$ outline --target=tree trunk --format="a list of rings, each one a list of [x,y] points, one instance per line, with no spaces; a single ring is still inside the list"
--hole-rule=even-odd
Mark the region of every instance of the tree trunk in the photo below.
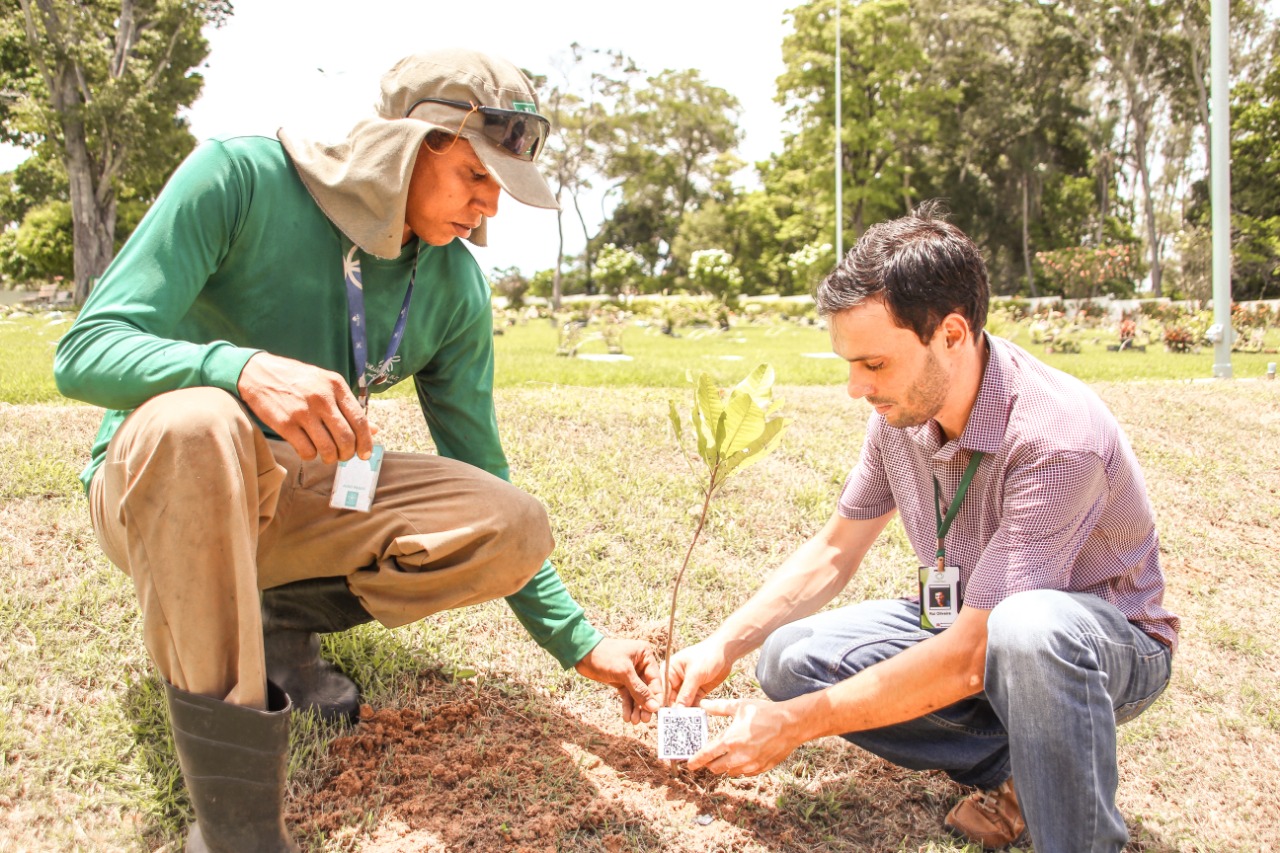
[[[575,208],[584,237],[583,262],[585,277],[585,289],[588,294],[593,293],[593,256],[591,250],[592,237],[581,209],[577,193],[570,194]]]
[[[562,220],[563,216],[563,208],[559,207],[556,211],[558,235],[558,249],[556,263],[553,276],[552,311],[557,312],[561,309],[562,286],[562,271],[564,256],[564,237]],[[561,199],[561,193],[558,192],[556,198],[558,206]]]
[[[1135,115],[1134,121],[1135,139],[1135,157],[1139,171],[1143,194],[1148,241],[1150,249],[1152,296],[1158,298],[1162,296],[1162,271],[1160,261],[1160,247],[1157,230],[1155,203],[1150,183],[1150,168],[1147,157],[1148,129],[1145,119]]]
[[[1186,17],[1188,43],[1192,74],[1196,89],[1196,106],[1200,121],[1204,131],[1203,142],[1206,158],[1205,162],[1207,171],[1211,169],[1212,157],[1211,132],[1209,110],[1209,96],[1205,81],[1208,33],[1192,23],[1190,13]]]
[[[116,216],[116,200],[114,190],[109,187],[99,187],[88,148],[83,124],[73,119],[65,121],[63,130],[65,142],[64,160],[69,182],[69,191],[73,224],[73,253],[75,284],[74,301],[77,306],[83,305],[94,285],[112,259],[114,251],[114,235]]]
[[[1099,249],[1104,245],[1106,221],[1109,214],[1109,175],[1110,163],[1108,158],[1103,164],[1100,174],[1101,193],[1100,198],[1100,213],[1096,236],[1096,245]]]
[[[1029,291],[1032,298],[1038,297],[1038,291],[1035,282],[1031,254],[1031,250],[1029,234],[1029,176],[1024,169],[1022,188],[1021,231],[1025,275]]]

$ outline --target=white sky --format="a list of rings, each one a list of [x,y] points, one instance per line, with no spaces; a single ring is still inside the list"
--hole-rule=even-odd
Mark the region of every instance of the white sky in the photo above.
[[[575,41],[585,47],[622,50],[650,75],[665,69],[698,68],[706,81],[726,90],[742,103],[741,125],[746,135],[738,153],[750,164],[780,148],[782,112],[773,101],[780,72],[784,14],[801,0],[658,0],[639,2],[568,0],[517,3],[512,0],[443,3],[384,0],[234,0],[235,14],[223,29],[207,31],[211,47],[202,97],[188,113],[196,139],[228,134],[273,134],[280,125],[337,142],[357,120],[371,115],[380,76],[404,54],[447,47],[468,47],[499,55],[537,73],[552,73],[552,61]],[[489,224],[489,249],[474,249],[483,270],[516,265],[527,274],[553,266],[558,246],[555,213],[530,209],[504,195],[498,216]],[[582,243],[576,218],[565,216],[567,251],[579,251]],[[0,169],[11,168],[22,159],[19,152],[0,150]]]

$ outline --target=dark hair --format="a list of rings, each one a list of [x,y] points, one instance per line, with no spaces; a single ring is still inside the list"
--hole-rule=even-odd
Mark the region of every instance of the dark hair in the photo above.
[[[920,205],[913,214],[872,226],[818,287],[815,296],[819,314],[825,317],[862,304],[870,299],[882,298],[895,324],[913,331],[922,342],[928,344],[944,317],[953,312],[965,317],[975,335],[983,329],[988,311],[989,291],[987,270],[977,246],[959,229],[945,220],[946,211],[941,202],[933,199]]]

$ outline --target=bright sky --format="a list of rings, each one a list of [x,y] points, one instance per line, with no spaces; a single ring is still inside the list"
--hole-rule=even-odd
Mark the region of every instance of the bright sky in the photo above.
[[[553,73],[553,63],[575,41],[585,47],[622,50],[650,75],[665,69],[697,68],[708,82],[736,96],[742,104],[741,125],[746,135],[739,153],[751,164],[780,147],[782,113],[773,100],[781,64],[784,14],[800,0],[650,0],[640,3],[576,0],[427,3],[398,0],[234,0],[235,14],[223,29],[209,32],[210,45],[203,95],[188,114],[196,138],[228,134],[273,134],[280,125],[337,142],[357,120],[371,115],[380,76],[404,54],[447,47],[471,47],[501,56],[537,73]],[[516,265],[528,274],[553,266],[558,246],[555,212],[530,209],[504,196],[499,214],[489,225],[490,248],[475,250],[483,270]],[[580,227],[570,214],[565,217],[567,251],[581,250]],[[0,150],[0,169],[10,168],[22,158]]]

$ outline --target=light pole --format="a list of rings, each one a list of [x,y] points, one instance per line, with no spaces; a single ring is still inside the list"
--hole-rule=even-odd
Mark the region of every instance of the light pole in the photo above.
[[[1214,378],[1232,379],[1231,351],[1233,332],[1231,321],[1230,171],[1229,68],[1229,0],[1211,0],[1211,109],[1210,118],[1211,166],[1212,275],[1214,318],[1218,333],[1214,341]]]
[[[841,48],[841,0],[835,0],[836,29],[835,52],[835,140],[834,147],[835,169],[835,240],[836,260],[838,264],[843,257],[842,234],[843,216],[842,193],[842,141],[841,137],[842,117]]]

